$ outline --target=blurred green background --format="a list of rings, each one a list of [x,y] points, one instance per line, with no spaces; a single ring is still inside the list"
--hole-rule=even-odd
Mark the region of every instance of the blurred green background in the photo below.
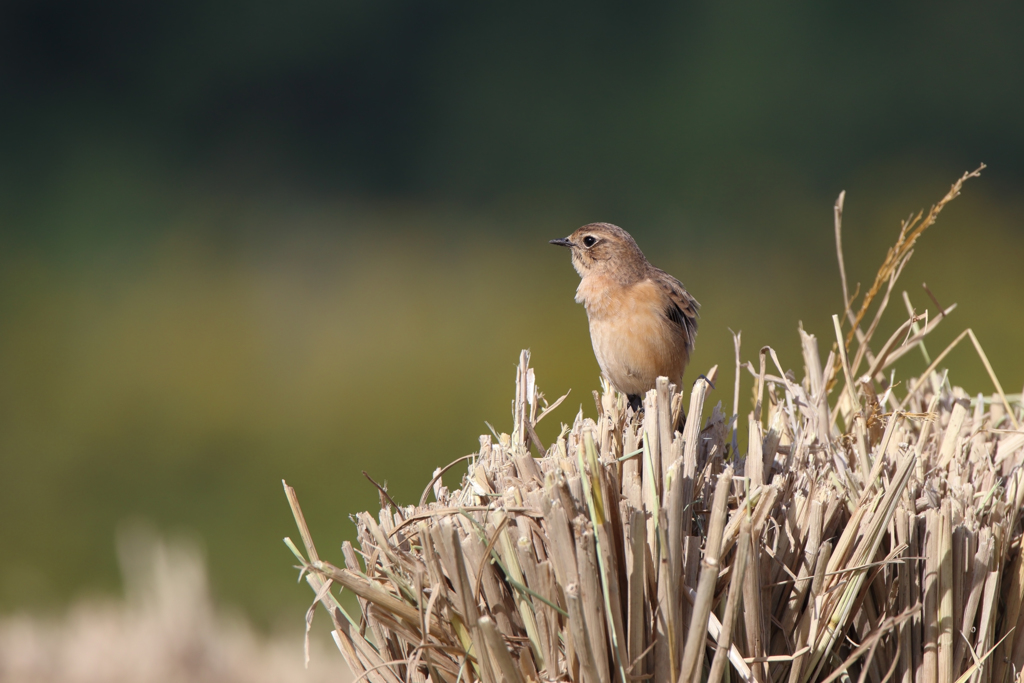
[[[743,330],[745,360],[767,343],[802,377],[796,325],[820,335],[824,356],[841,300],[832,235],[832,202],[847,189],[845,240],[850,284],[870,282],[903,217],[938,200],[957,176],[985,161],[989,167],[924,236],[901,282],[919,309],[934,309],[919,285],[925,280],[941,302],[961,305],[934,333],[933,353],[966,327],[974,327],[1008,393],[1024,385],[1024,40],[1024,5],[1017,3],[742,3],[197,2],[157,3],[14,0],[0,4],[0,556],[0,611],[58,608],[76,595],[117,591],[114,529],[135,518],[202,539],[218,596],[268,626],[284,616],[298,628],[310,591],[298,585],[281,537],[295,534],[279,480],[295,485],[323,556],[338,560],[352,513],[378,504],[363,468],[405,502],[414,502],[434,468],[475,449],[486,420],[507,431],[518,350],[531,347],[540,385],[550,398],[574,392],[540,432],[546,440],[581,407],[591,415],[598,375],[567,254],[546,244],[591,220],[613,221],[631,231],[654,263],[679,277],[704,306],[692,373],[723,364],[717,399],[731,406],[732,330]],[[993,390],[974,352],[966,344],[950,356],[951,380],[974,393]],[[897,377],[922,370],[921,358],[911,353]],[[904,309],[897,299],[884,338]]]

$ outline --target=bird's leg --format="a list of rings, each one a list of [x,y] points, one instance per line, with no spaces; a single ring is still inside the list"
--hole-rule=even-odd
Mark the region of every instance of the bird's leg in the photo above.
[[[631,394],[626,396],[630,405],[635,413],[639,413],[642,408],[642,400],[639,394]]]

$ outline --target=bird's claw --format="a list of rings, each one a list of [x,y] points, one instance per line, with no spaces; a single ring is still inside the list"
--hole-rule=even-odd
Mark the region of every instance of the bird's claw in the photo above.
[[[715,387],[715,386],[713,382],[707,377],[703,374],[698,375],[698,379],[703,379],[714,391]]]

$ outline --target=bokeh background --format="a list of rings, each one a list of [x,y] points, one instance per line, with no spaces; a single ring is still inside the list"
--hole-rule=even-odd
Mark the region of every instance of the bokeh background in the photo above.
[[[611,221],[629,229],[654,263],[679,277],[704,306],[692,373],[723,365],[717,398],[731,405],[732,330],[742,330],[745,360],[767,343],[800,375],[797,325],[820,335],[824,355],[841,299],[833,242],[832,205],[846,189],[845,241],[850,285],[870,282],[903,217],[938,200],[957,176],[984,161],[989,167],[926,233],[901,282],[918,308],[936,310],[920,286],[925,281],[942,304],[960,303],[929,344],[935,353],[966,326],[975,329],[1008,393],[1024,385],[1024,40],[1024,5],[1017,3],[690,3],[272,2],[7,0],[0,7],[0,611],[57,613],[83,595],[118,594],[121,582],[113,540],[118,527],[139,520],[200,542],[210,565],[212,595],[261,627],[300,630],[310,591],[296,581],[282,536],[295,534],[279,481],[295,485],[323,555],[337,560],[354,511],[377,508],[377,494],[359,472],[366,469],[401,501],[414,502],[435,467],[474,450],[486,423],[508,430],[517,351],[529,347],[547,397],[573,392],[540,433],[547,440],[581,408],[591,414],[598,375],[567,254],[546,243],[589,221]],[[949,357],[951,380],[973,393],[993,391],[975,353],[966,344]],[[913,353],[898,368],[898,379],[923,369],[923,360]]]

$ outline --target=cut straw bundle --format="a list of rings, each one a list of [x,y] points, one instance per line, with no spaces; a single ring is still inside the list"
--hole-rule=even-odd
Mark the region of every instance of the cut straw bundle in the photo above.
[[[834,316],[838,350],[821,363],[817,339],[801,330],[804,379],[784,371],[773,349],[761,348],[758,367],[736,364],[755,378],[755,406],[749,417],[746,457],[736,454],[737,379],[731,420],[719,405],[704,407],[716,371],[698,379],[686,400],[663,378],[645,398],[643,412],[635,416],[623,397],[605,386],[593,420],[580,413],[548,449],[541,444],[534,427],[560,400],[544,408],[525,350],[519,359],[512,433],[481,437],[479,452],[436,471],[417,506],[398,507],[382,488],[380,515],[356,515],[359,550],[343,545],[344,568],[319,559],[293,490],[284,485],[305,546],[305,555],[287,538],[317,599],[329,612],[339,649],[357,677],[375,681],[580,681],[602,683],[631,681],[793,683],[849,681],[884,683],[1005,683],[1024,668],[1024,568],[1018,512],[1024,499],[1024,433],[1020,429],[1020,396],[970,396],[935,369],[950,349],[939,355],[903,396],[885,371],[900,357],[917,348],[945,315],[927,322],[913,312],[882,346],[870,346],[889,295],[918,235],[958,191],[967,174],[929,214],[907,221],[858,313],[845,306],[852,333],[847,343]],[[461,488],[450,492],[440,480],[447,468],[465,462],[467,469]],[[331,591],[337,586],[358,596],[359,614],[348,614]],[[874,319],[865,331],[859,327],[875,294],[883,295]],[[840,238],[841,198],[836,211],[837,246]],[[685,406],[685,429],[674,432]]]

